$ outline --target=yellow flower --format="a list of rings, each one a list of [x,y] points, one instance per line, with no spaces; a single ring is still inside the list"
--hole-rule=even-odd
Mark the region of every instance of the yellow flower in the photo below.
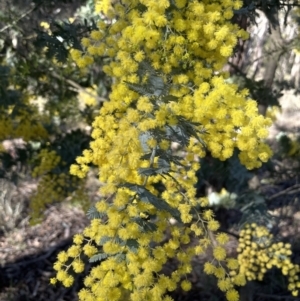
[[[144,60],[145,56],[145,55],[144,51],[140,50],[141,51],[136,52],[134,56],[134,59],[138,62],[140,62]]]
[[[62,263],[57,261],[58,262],[55,262],[53,267],[54,269],[54,270],[58,271],[62,269],[63,264]]]
[[[51,278],[50,281],[51,284],[53,285],[57,283],[57,279],[55,278]]]
[[[190,281],[186,280],[183,280],[181,283],[181,287],[184,291],[188,291],[190,290],[192,286]]]
[[[205,210],[203,213],[203,217],[204,219],[209,221],[213,219],[214,214],[212,210],[208,209],[209,210]]]
[[[214,220],[210,220],[207,225],[208,229],[212,231],[215,231],[219,229],[220,225],[218,221]]]
[[[75,234],[73,238],[73,242],[77,245],[79,245],[83,243],[84,238],[82,234]]]
[[[177,81],[179,84],[186,84],[189,80],[188,76],[184,74],[180,74],[179,76],[178,74]]]
[[[229,289],[231,290],[227,291],[226,295],[226,299],[229,301],[238,301],[239,299],[239,295],[237,291],[233,289]]]
[[[60,263],[64,263],[68,260],[69,256],[68,255],[65,251],[61,251],[58,255],[57,258]]]
[[[83,247],[84,254],[88,256],[88,257],[92,257],[93,255],[97,253],[98,249],[97,251],[97,248],[88,244]]]
[[[58,279],[56,280],[63,281],[68,278],[68,275],[66,271],[62,270],[60,270],[60,272],[59,270],[56,277]]]
[[[221,244],[226,244],[229,240],[229,238],[227,234],[225,233],[218,233],[216,237],[216,240]]]
[[[67,278],[63,279],[63,280],[62,282],[65,287],[70,287],[74,282],[74,277],[72,276],[68,276]]]
[[[232,289],[232,282],[231,284],[230,278],[225,278],[223,279],[219,279],[218,282],[218,287],[219,287],[221,291],[226,291],[230,289],[231,287]]]
[[[239,274],[235,276],[234,279],[234,283],[235,285],[244,286],[246,283],[246,279],[244,274]]]
[[[238,260],[237,260],[233,258],[228,258],[227,261],[227,265],[229,269],[233,270],[238,268],[239,267]]]
[[[222,267],[216,267],[214,273],[215,276],[219,279],[223,279],[225,276],[225,269]]]
[[[105,202],[104,200],[102,201],[97,202],[95,206],[97,210],[97,211],[102,212],[106,212],[108,208],[108,206],[107,202]]]
[[[44,28],[45,29],[49,29],[50,28],[50,24],[48,22],[44,22],[44,21],[40,23],[40,26]]]
[[[83,39],[82,37],[81,44],[86,47],[90,45],[90,39],[85,37]]]
[[[155,20],[155,25],[159,27],[164,27],[167,23],[168,22],[166,17],[163,15],[158,16]]]
[[[293,296],[296,297],[298,296],[299,291],[297,290],[293,290],[292,293]]]
[[[225,9],[224,15],[223,13],[224,18],[229,20],[230,19],[232,18],[234,14],[232,10],[230,9],[226,10]]]
[[[119,288],[115,287],[114,287],[110,289],[109,290],[107,295],[107,299],[112,301],[116,301],[120,299],[121,295],[121,290]]]
[[[220,54],[225,57],[229,57],[231,56],[233,52],[233,48],[230,46],[223,45],[225,46],[221,46],[220,50]]]
[[[84,269],[84,264],[81,260],[77,259],[75,260],[74,260],[72,264],[73,268],[76,273],[81,273]]]
[[[204,265],[204,272],[209,275],[212,274],[214,274],[216,267],[212,264],[210,262],[206,262]]]
[[[103,37],[104,36],[102,32],[98,30],[93,30],[90,35],[91,38],[96,41],[100,41]]]
[[[226,251],[223,247],[219,246],[218,246],[214,248],[213,253],[214,257],[218,260],[220,261],[225,259],[226,255]]]
[[[80,246],[76,245],[74,245],[70,247],[67,252],[68,256],[71,257],[75,258],[75,257],[79,256],[81,250]]]
[[[175,0],[175,3],[178,8],[181,9],[187,4],[187,0]]]
[[[135,277],[134,282],[135,286],[138,288],[140,288],[146,286],[150,286],[153,282],[153,277],[152,273],[148,272],[143,272]]]

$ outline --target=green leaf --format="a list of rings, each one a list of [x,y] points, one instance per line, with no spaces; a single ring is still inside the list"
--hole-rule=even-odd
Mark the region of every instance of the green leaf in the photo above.
[[[172,207],[166,202],[164,200],[157,197],[149,191],[143,186],[134,184],[127,183],[122,186],[128,188],[131,190],[136,192],[141,200],[143,202],[152,204],[153,206],[159,210],[167,211],[168,212],[175,218],[179,221],[180,221],[180,213],[177,209]]]
[[[268,227],[272,227],[276,221],[272,215],[268,212],[268,208],[264,196],[260,195],[259,193],[255,192],[248,191],[243,195],[239,196],[239,200],[238,201],[240,209],[243,214],[239,223],[240,227],[245,224],[254,223]]]
[[[138,173],[141,175],[147,176],[151,176],[157,174],[157,172],[155,168],[148,167],[150,168],[140,168],[138,169]]]
[[[152,156],[152,152],[150,152],[145,154],[140,158],[143,160],[150,160],[151,156]],[[156,156],[160,157],[165,151],[163,151],[159,149],[157,149],[156,152]]]
[[[106,216],[106,214],[98,211],[93,205],[92,207],[90,207],[86,214],[87,216],[90,220],[95,219],[100,219]]]
[[[108,236],[105,236],[101,237],[101,238],[99,242],[99,245],[103,245],[107,242],[111,240],[112,240],[112,238]]]
[[[47,47],[47,57],[51,58],[55,57],[58,61],[63,62],[67,61],[69,52],[67,47],[71,47],[76,49],[83,50],[80,42],[82,37],[84,37],[87,33],[96,28],[96,24],[87,25],[89,24],[85,23],[85,24],[62,22],[54,22],[50,24],[51,31],[51,35],[41,30],[38,33],[36,38],[35,45],[40,48]]]
[[[170,164],[166,160],[159,158],[158,161],[158,168],[149,167],[147,168],[139,168],[138,171],[140,175],[148,176],[160,174],[165,174],[169,172],[170,170]]]
[[[112,239],[114,243],[121,245],[124,245],[124,240],[123,240],[119,237],[117,236]]]
[[[149,87],[144,84],[145,85],[134,84],[136,83],[130,83],[126,81],[124,81],[128,86],[130,89],[140,94],[140,95],[144,95],[150,97],[153,95],[153,91],[149,89]]]
[[[126,257],[126,255],[122,253],[119,253],[114,256],[118,263],[119,261],[119,263],[125,261]]]
[[[167,132],[166,132],[169,139],[179,143],[180,145],[187,146],[189,142],[190,137],[184,130],[182,126],[176,125],[172,125],[174,126],[167,126]]]
[[[162,172],[169,172],[170,170],[170,163],[168,162],[169,161],[162,158],[159,158],[158,161],[158,167],[162,170],[164,171]]]
[[[130,250],[131,251],[135,253],[136,253],[139,247],[139,242],[138,244],[137,240],[133,239],[127,239],[125,243],[125,244]]]
[[[152,197],[154,198],[150,198],[150,203],[155,207],[160,210],[163,210],[169,212],[173,217],[179,221],[181,221],[180,216],[180,212],[175,208],[171,207],[168,203],[163,200],[156,197]]]
[[[146,60],[143,61],[139,64],[138,73],[139,76],[142,77],[145,75],[156,75],[156,71],[155,70],[151,65],[151,63]]]
[[[178,119],[178,124],[176,125],[171,126],[167,126],[167,135],[170,140],[174,140],[182,145],[187,146],[191,137],[195,137],[203,146],[203,147],[207,147],[206,146],[202,138],[197,133],[204,134],[207,132],[203,129],[200,130],[196,128],[202,124],[198,123],[193,123],[186,120],[183,116],[179,116]]]
[[[105,243],[109,241],[113,241],[115,243],[120,245],[121,246],[125,246],[126,242],[119,237],[118,236],[112,237],[106,236],[104,236],[100,239],[99,243],[100,245],[104,245]]]
[[[165,91],[166,93],[166,86],[162,78],[158,76],[150,76],[148,81],[148,85],[154,96],[160,96],[164,94]]]
[[[171,150],[166,150],[168,151],[158,149],[157,151],[156,149],[156,156],[157,156],[161,159],[166,161],[167,162],[172,162],[176,165],[179,165],[183,167],[184,168],[188,169],[189,168],[185,166],[179,161],[182,160],[183,160],[183,158],[179,156],[173,155]],[[152,153],[147,153],[140,158],[143,160],[149,160],[151,157]]]
[[[149,232],[153,232],[157,230],[157,225],[149,221],[139,217],[137,217],[133,219],[140,227],[144,233]]]
[[[147,143],[148,141],[152,136],[150,132],[148,131],[146,132],[144,132],[139,135],[139,139],[144,152],[149,152],[150,150],[150,149]]]
[[[146,75],[148,75],[148,79],[146,83],[140,84],[130,83],[126,81],[124,81],[128,86],[130,89],[140,94],[140,95],[144,95],[150,97],[159,97],[163,95],[167,95],[169,90],[169,85],[165,84],[164,80],[155,70],[148,61],[144,61],[139,64],[139,68],[137,72],[141,79]]]
[[[94,262],[101,261],[107,258],[108,256],[108,254],[104,253],[99,253],[97,254],[92,256],[89,260],[89,262],[92,262],[90,263]]]

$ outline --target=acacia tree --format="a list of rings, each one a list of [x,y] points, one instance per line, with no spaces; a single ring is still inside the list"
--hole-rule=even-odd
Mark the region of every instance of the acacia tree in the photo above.
[[[4,81],[1,93],[9,100],[0,110],[3,116],[9,112],[10,118],[1,118],[1,138],[22,136],[28,142],[42,141],[42,146],[37,153],[38,167],[34,169],[34,176],[40,178],[40,185],[31,205],[38,214],[45,203],[61,200],[75,190],[79,198],[85,198],[83,180],[92,165],[99,170],[99,180],[104,184],[100,191],[103,199],[88,211],[92,224],[74,238],[74,245],[65,252],[60,253],[54,267],[58,274],[51,282],[61,281],[66,286],[72,285],[74,273],[83,272],[86,260],[96,263],[84,281],[85,288],[78,293],[81,300],[118,300],[127,296],[131,299],[171,300],[166,292],[175,290],[179,282],[184,290],[192,288],[187,276],[192,270],[191,259],[212,247],[214,259],[206,263],[204,271],[217,277],[219,289],[225,292],[228,300],[238,300],[238,294],[234,285],[244,285],[247,280],[263,279],[267,270],[275,266],[288,276],[289,290],[297,296],[299,285],[299,266],[291,263],[291,245],[275,243],[268,230],[256,224],[249,225],[241,231],[237,259],[227,258],[224,244],[229,240],[226,234],[217,232],[219,225],[208,206],[208,199],[196,197],[196,171],[203,170],[199,160],[209,157],[224,162],[238,152],[241,163],[249,169],[257,168],[271,156],[270,148],[264,143],[271,120],[258,115],[257,103],[249,95],[247,91],[229,83],[229,75],[223,68],[229,57],[233,55],[238,41],[247,38],[247,33],[234,23],[234,17],[245,12],[241,1],[223,0],[209,1],[166,0],[162,1],[96,1],[96,13],[102,20],[86,28],[68,23],[57,23],[44,29],[38,41],[44,48],[38,61],[45,67],[42,73],[27,69],[28,64],[14,64],[14,76],[21,70],[27,70],[22,81]],[[60,135],[61,126],[54,127],[54,118],[67,119],[71,109],[78,110],[74,90],[66,89],[69,84],[79,92],[86,92],[86,104],[93,104],[97,98],[95,87],[86,89],[74,81],[79,80],[88,86],[90,73],[103,68],[108,78],[112,78],[112,92],[93,122],[92,142],[71,168],[71,174],[78,177],[78,182],[65,173],[75,155],[81,152],[83,135],[76,133]],[[34,94],[25,95],[18,101],[10,87],[29,88],[28,79],[36,76],[40,81]],[[30,101],[38,94],[49,97],[46,112],[41,113]],[[170,274],[163,273],[164,264],[173,257],[178,264]],[[75,69],[71,62],[60,65],[57,59],[66,60],[69,50],[73,59],[82,70]],[[174,142],[180,146],[183,156],[173,151]],[[28,111],[16,111],[18,103]],[[83,33],[91,32],[89,36],[79,40]],[[53,54],[57,60],[49,61]],[[33,56],[31,61],[36,63],[37,58]],[[48,137],[55,132],[55,139]],[[46,79],[41,75],[48,72]]]
[[[257,103],[248,97],[247,91],[227,82],[228,74],[222,70],[228,58],[232,54],[239,38],[247,39],[247,33],[231,22],[234,12],[242,7],[242,1],[189,1],[183,0],[167,1],[124,1],[113,4],[109,1],[96,1],[96,11],[104,13],[105,18],[97,23],[97,29],[91,32],[90,37],[82,40],[84,51],[72,49],[70,53],[80,68],[84,68],[92,64],[97,56],[107,56],[109,60],[102,69],[114,79],[109,101],[105,102],[93,124],[92,141],[89,147],[71,168],[71,174],[84,178],[91,163],[99,168],[99,180],[104,184],[101,188],[102,199],[89,212],[92,224],[74,238],[74,245],[59,254],[54,267],[58,274],[51,282],[61,281],[66,287],[73,284],[72,270],[80,274],[84,269],[84,260],[88,257],[90,262],[98,262],[84,281],[85,287],[79,293],[80,300],[119,300],[126,291],[130,293],[130,300],[172,300],[166,293],[175,289],[179,283],[184,290],[190,290],[191,284],[185,276],[192,270],[191,259],[194,255],[202,254],[210,245],[213,249],[214,261],[205,263],[204,272],[217,276],[219,288],[225,292],[228,300],[238,300],[238,293],[233,286],[246,284],[246,274],[235,259],[227,258],[224,245],[229,240],[225,233],[216,233],[216,241],[212,238],[219,225],[208,206],[207,198],[195,198],[196,171],[200,168],[199,160],[208,154],[220,160],[227,160],[237,148],[240,160],[248,169],[259,167],[271,157],[270,148],[264,143],[271,121],[258,114]],[[162,274],[162,268],[169,258],[176,258],[179,264],[170,275]],[[179,143],[185,153],[184,157],[174,155],[171,146],[173,142]],[[190,246],[191,239],[197,241],[196,245]],[[157,189],[157,182],[164,188]]]

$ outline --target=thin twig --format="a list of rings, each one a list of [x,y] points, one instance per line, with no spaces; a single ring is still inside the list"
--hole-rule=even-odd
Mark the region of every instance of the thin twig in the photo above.
[[[154,166],[153,165],[156,153],[156,151],[157,147],[154,147],[151,154],[150,161],[150,167]],[[146,176],[145,180],[144,178],[143,186],[146,186],[149,176]]]
[[[220,227],[219,232],[223,232],[227,234],[236,238],[237,239],[238,239],[241,237],[237,234],[233,233],[229,231],[224,228]]]
[[[296,184],[292,186],[275,194],[268,198],[268,200],[271,200],[285,194],[294,194],[298,192],[300,192],[300,184]]]
[[[28,15],[33,11],[39,6],[41,5],[41,3],[37,5],[36,5],[27,11],[20,15],[22,16],[19,17],[11,23],[9,24],[8,24],[1,29],[0,28],[0,33],[5,31],[7,29],[15,25],[22,19]]]
[[[103,102],[107,101],[107,99],[102,97],[96,96],[93,94],[89,92],[83,87],[81,86],[77,83],[70,79],[68,79],[53,72],[52,71],[52,76],[58,79],[63,80],[68,83],[68,84],[74,88],[75,88],[75,91],[79,91],[84,93],[92,97],[95,97],[98,101]]]

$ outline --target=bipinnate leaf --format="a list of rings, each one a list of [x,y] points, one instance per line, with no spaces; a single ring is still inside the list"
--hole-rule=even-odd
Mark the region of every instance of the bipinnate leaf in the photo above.
[[[140,217],[136,217],[132,219],[141,227],[143,233],[148,232],[153,232],[157,230],[157,225],[148,220],[145,219]]]
[[[125,244],[131,251],[136,253],[139,247],[139,242],[138,244],[137,240],[133,239],[127,239],[125,242]]]
[[[92,262],[90,263],[94,262],[101,261],[107,258],[108,256],[108,254],[104,253],[100,253],[93,255],[89,260],[89,262]]]
[[[156,151],[156,156],[160,157],[159,158],[164,160],[170,164],[169,162],[173,162],[175,165],[179,165],[183,167],[184,168],[185,166],[179,161],[184,159],[183,158],[179,156],[173,155],[171,150],[163,150],[159,149],[157,150]],[[151,157],[152,153],[148,152],[150,153],[147,153],[140,158],[143,160],[149,160]]]
[[[149,176],[160,174],[167,174],[170,170],[170,166],[169,162],[163,159],[159,158],[158,161],[158,168],[151,167],[145,168],[139,168],[138,172],[139,172],[140,175]]]
[[[143,186],[135,184],[134,184],[127,183],[122,186],[131,189],[129,190],[135,191],[138,195],[141,201],[152,204],[156,209],[169,212],[173,217],[179,221],[180,221],[180,213],[177,209],[172,207],[166,202],[162,199],[159,198],[153,194],[149,191]]]
[[[112,240],[112,238],[108,236],[102,236],[99,242],[99,245],[103,245],[107,242],[111,240]]]
[[[94,206],[93,206],[89,208],[87,212],[87,216],[90,220],[95,219],[100,219],[106,216],[106,214],[98,211]]]
[[[127,256],[123,253],[118,253],[114,256],[118,263],[119,262],[120,263],[125,261],[126,257]]]

